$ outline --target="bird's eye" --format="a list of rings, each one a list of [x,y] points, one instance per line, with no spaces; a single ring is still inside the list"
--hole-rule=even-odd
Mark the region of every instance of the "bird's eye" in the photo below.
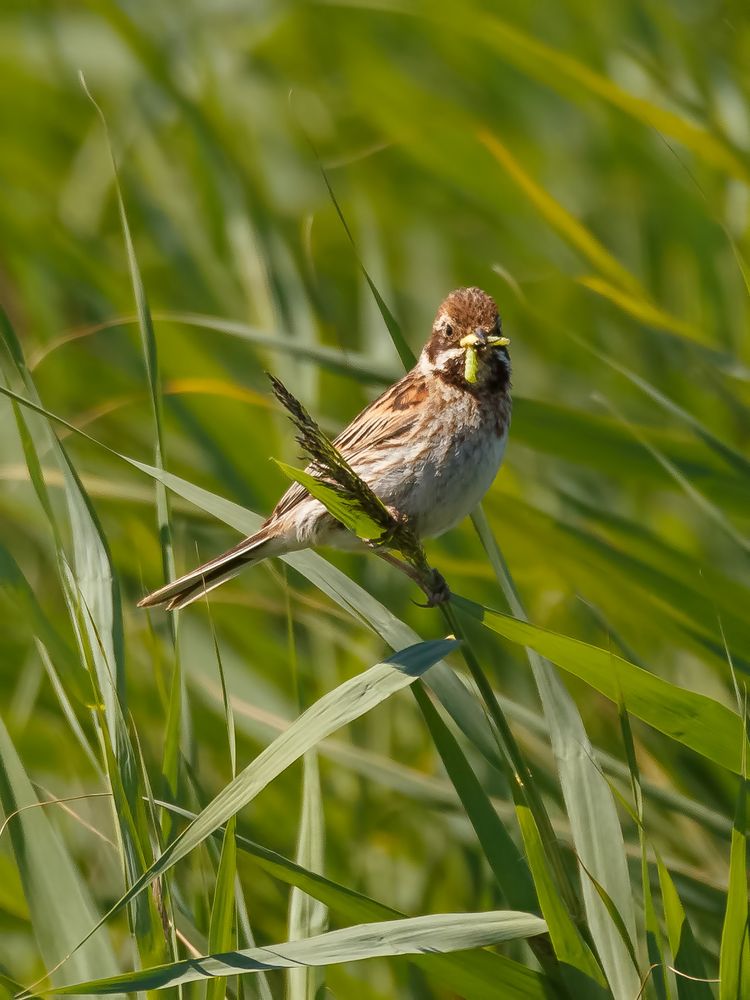
[[[446,323],[444,329],[445,336],[449,338],[453,336],[453,329],[452,325]]]

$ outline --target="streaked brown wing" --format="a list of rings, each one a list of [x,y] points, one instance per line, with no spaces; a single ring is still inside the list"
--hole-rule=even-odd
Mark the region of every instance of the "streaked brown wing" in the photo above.
[[[411,371],[372,402],[339,434],[334,443],[348,461],[356,469],[363,459],[384,448],[391,448],[411,432],[419,418],[419,412],[428,392],[425,377],[415,371]],[[298,483],[294,483],[279,500],[269,520],[284,516],[309,495],[308,491]]]

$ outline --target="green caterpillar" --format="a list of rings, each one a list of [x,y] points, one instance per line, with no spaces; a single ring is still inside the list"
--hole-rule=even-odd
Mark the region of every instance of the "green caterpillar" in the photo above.
[[[471,384],[476,383],[478,376],[478,358],[476,349],[472,347],[467,347],[465,357],[465,378],[467,382]]]

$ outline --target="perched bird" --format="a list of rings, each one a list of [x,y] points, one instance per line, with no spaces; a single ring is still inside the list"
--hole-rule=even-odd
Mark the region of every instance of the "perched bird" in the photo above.
[[[495,301],[477,287],[455,289],[442,303],[435,318],[431,334],[414,368],[362,411],[334,442],[349,464],[393,513],[404,518],[419,538],[438,536],[456,525],[478,504],[495,478],[503,457],[511,418],[510,359]],[[167,610],[181,609],[247,567],[267,558],[310,547],[360,548],[364,543],[331,516],[299,483],[289,487],[260,529],[229,550],[142,599],[140,607],[165,605]],[[404,568],[386,550],[377,553]]]

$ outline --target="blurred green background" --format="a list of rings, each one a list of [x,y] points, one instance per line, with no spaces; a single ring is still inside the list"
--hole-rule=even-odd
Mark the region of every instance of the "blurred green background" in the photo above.
[[[118,452],[154,463],[154,422],[107,137],[78,77],[80,70],[106,117],[137,258],[154,320],[163,395],[164,463],[172,473],[264,515],[286,485],[271,456],[300,464],[290,425],[270,397],[264,370],[276,372],[329,431],[337,431],[402,368],[356,254],[418,352],[441,299],[456,285],[478,284],[496,297],[511,344],[516,408],[505,465],[486,500],[485,510],[533,622],[624,655],[660,676],[736,709],[728,657],[742,684],[750,666],[748,561],[750,405],[747,267],[750,167],[750,19],[745,4],[680,2],[446,3],[160,2],[6,3],[0,9],[0,300],[21,342],[44,406]],[[324,870],[334,880],[409,913],[487,909],[497,905],[496,885],[413,700],[401,693],[320,747]],[[1,717],[40,800],[105,790],[80,741],[98,745],[85,689],[54,655],[51,674],[34,637],[75,648],[48,520],[32,488],[10,405],[1,404]],[[273,563],[254,569],[212,595],[211,612],[233,705],[242,767],[303,707],[389,653],[382,638],[296,572]],[[174,660],[167,617],[135,610],[137,598],[164,582],[153,482],[111,454],[57,427],[109,543],[122,596],[127,714],[158,797]],[[710,977],[716,977],[737,781],[727,772],[634,719],[649,834],[675,877]],[[180,617],[179,637],[185,681],[179,796],[193,810],[229,781],[226,726],[209,616],[197,605]],[[563,845],[571,836],[544,721],[523,649],[477,628],[471,640],[508,710]],[[103,798],[44,809],[100,913],[121,895],[123,882],[111,809]],[[0,839],[0,962],[11,979],[28,983],[65,953],[65,940],[44,944],[8,826]],[[326,987],[336,997],[447,997],[457,993],[402,959],[330,967]],[[302,771],[295,765],[239,816],[246,836],[291,858],[298,849]],[[455,591],[491,607],[505,606],[491,566],[469,521],[427,549]],[[438,613],[414,607],[415,588],[376,558],[334,554],[331,561],[426,639],[446,634]],[[287,888],[242,856],[238,867],[253,931],[263,943],[287,938]],[[183,499],[171,502],[178,572],[234,543],[238,534]],[[580,681],[565,676],[593,745],[623,762],[617,707]],[[214,865],[203,848],[182,866],[177,902],[197,931],[207,935]],[[515,835],[507,784],[468,747],[474,768]],[[133,967],[132,936],[122,915],[109,930],[118,968]],[[43,447],[38,453],[55,508],[62,510],[61,468]],[[638,827],[621,811],[638,908]],[[351,229],[355,253],[325,186],[322,166]],[[629,797],[627,770],[611,768],[612,781]],[[532,967],[530,952],[505,951]],[[66,714],[53,678],[71,701]]]

